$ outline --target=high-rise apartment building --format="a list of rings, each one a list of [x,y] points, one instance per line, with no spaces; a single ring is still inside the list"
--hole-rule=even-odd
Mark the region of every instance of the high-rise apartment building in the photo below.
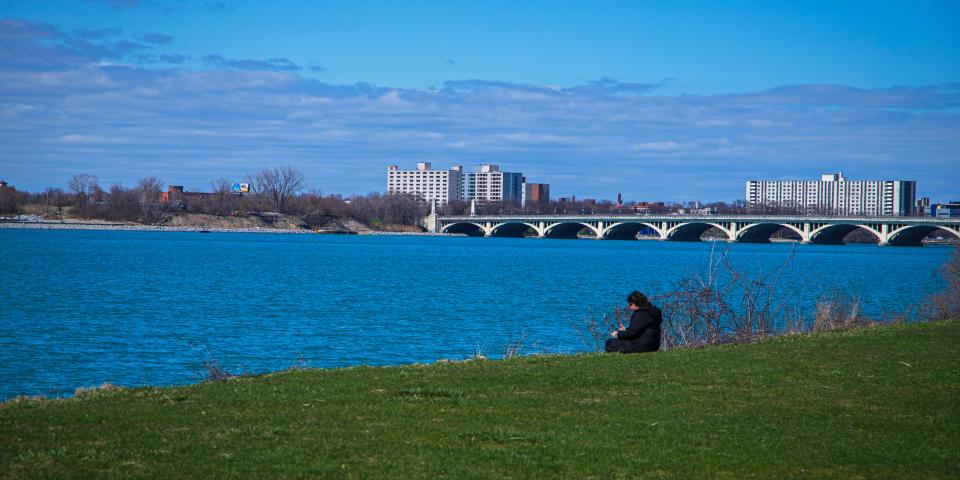
[[[885,216],[900,216],[912,214],[916,203],[916,182],[901,180],[880,181],[870,180],[847,180],[842,173],[821,175],[821,181],[762,181],[752,180],[746,182],[746,201],[749,206],[767,206],[794,209],[799,212],[846,215]]]
[[[501,172],[498,165],[481,165],[475,172],[464,172],[462,166],[455,166],[448,170],[433,170],[430,162],[417,163],[417,170],[401,170],[396,166],[389,166],[387,172],[387,194],[414,194],[426,201],[434,203],[439,206],[455,200],[474,200],[480,203],[496,202],[521,203],[524,192],[524,179],[522,173]]]
[[[461,166],[455,166],[448,170],[432,170],[430,162],[422,162],[417,164],[417,170],[401,170],[396,166],[389,166],[387,173],[387,194],[412,194],[418,196],[427,202],[431,202],[439,206],[449,202],[462,199],[463,185],[463,171]]]
[[[499,166],[485,164],[473,172],[469,172],[464,175],[464,192],[463,199],[468,200],[474,200],[480,203],[494,202],[515,203],[520,203],[523,195],[523,173],[513,173],[500,171]]]
[[[549,203],[550,199],[549,190],[549,184],[535,183],[524,183],[524,192],[522,204],[524,206],[545,203]]]

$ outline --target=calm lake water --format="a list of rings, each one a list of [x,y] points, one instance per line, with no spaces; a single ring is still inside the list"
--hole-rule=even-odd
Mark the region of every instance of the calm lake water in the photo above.
[[[43,230],[0,230],[0,400],[18,395],[70,395],[76,387],[109,382],[126,386],[182,384],[202,380],[205,362],[215,361],[228,370],[258,373],[304,364],[314,367],[398,364],[470,357],[480,349],[495,358],[505,346],[524,332],[528,351],[567,352],[586,349],[569,323],[583,318],[589,308],[602,311],[620,303],[633,288],[652,293],[666,290],[676,278],[698,272],[709,261],[711,243],[440,237],[346,236]],[[839,286],[858,293],[868,314],[878,315],[917,302],[943,285],[936,270],[952,252],[952,247],[895,248],[890,246],[798,246],[785,281],[806,286],[798,301],[809,307],[819,296]],[[790,244],[730,244],[731,258],[750,268],[771,268],[789,258]]]

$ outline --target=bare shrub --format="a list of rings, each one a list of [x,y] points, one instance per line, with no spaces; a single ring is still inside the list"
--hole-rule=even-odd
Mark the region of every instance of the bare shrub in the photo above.
[[[485,351],[485,343],[477,342],[475,346],[474,353],[471,359],[476,360],[486,360],[487,358]]]
[[[204,367],[204,375],[203,382],[215,382],[237,377],[238,375],[227,370],[217,361],[212,359],[205,362]]]
[[[48,401],[49,399],[47,397],[40,395],[26,396],[28,395],[19,395],[15,397],[1,402],[0,403],[0,408],[17,404],[30,403],[35,402],[39,403]]]
[[[91,397],[100,395],[106,393],[115,392],[120,390],[122,388],[108,382],[106,382],[97,387],[77,387],[74,392],[74,397]]]
[[[700,347],[728,343],[744,343],[789,333],[843,329],[872,325],[876,322],[864,315],[858,298],[841,290],[836,290],[818,301],[811,316],[795,300],[806,283],[790,285],[783,281],[796,252],[792,248],[785,261],[767,270],[760,265],[750,268],[731,261],[728,247],[724,246],[721,250],[712,249],[707,263],[701,271],[680,279],[668,291],[650,296],[652,302],[660,306],[663,315],[661,349]],[[624,312],[617,309],[610,314],[598,318],[591,310],[576,330],[586,344],[591,339],[594,348],[599,351],[608,331],[622,324]],[[904,321],[909,312],[895,312],[890,321]]]
[[[580,339],[584,347],[597,352],[604,352],[605,340],[609,332],[622,328],[626,319],[624,310],[618,306],[614,306],[611,312],[605,313],[601,315],[596,315],[592,308],[588,309],[588,313],[578,321],[571,320],[569,323],[571,327]]]
[[[754,272],[738,266],[731,260],[728,246],[718,252],[712,248],[706,268],[702,271],[679,280],[671,290],[651,297],[652,301],[660,305],[664,316],[662,348],[695,347],[724,343],[747,342],[777,333],[777,322],[782,320],[795,292],[784,290],[781,281],[796,251],[792,249],[783,263],[769,270],[758,265]]]
[[[922,316],[929,319],[940,320],[951,319],[960,317],[960,248],[955,248],[954,252],[945,264],[940,267],[940,272],[946,283],[946,287],[940,292],[931,296],[926,303],[923,309]]]
[[[680,279],[668,291],[650,296],[652,302],[661,306],[663,316],[661,349],[699,347],[725,343],[744,343],[778,335],[850,329],[875,325],[904,323],[912,320],[960,318],[960,249],[956,250],[940,270],[947,284],[944,290],[930,297],[925,305],[909,306],[887,312],[875,319],[864,314],[859,297],[841,289],[836,289],[819,299],[810,313],[794,300],[807,284],[787,286],[782,280],[796,251],[791,251],[783,263],[767,271],[758,265],[756,269],[747,269],[734,264],[730,258],[728,248],[724,247],[720,252],[711,249],[709,261],[702,271]],[[621,311],[599,317],[590,309],[581,324],[572,324],[586,346],[592,341],[593,348],[599,351],[608,330],[607,326],[614,317],[620,319]]]
[[[522,332],[518,338],[509,340],[503,350],[503,358],[508,359],[517,357],[523,355],[526,337],[526,333]]]
[[[203,211],[220,216],[223,216],[235,209],[237,196],[232,192],[232,184],[230,180],[224,177],[221,177],[210,181],[211,189],[211,194],[204,197],[203,207]]]
[[[819,300],[816,305],[812,322],[808,327],[808,331],[825,331],[858,327],[873,324],[873,322],[862,313],[859,298],[844,291],[837,289],[830,295]]]
[[[304,370],[310,368],[310,363],[308,359],[304,356],[302,352],[297,352],[296,359],[293,365],[291,365],[290,370]]]
[[[665,349],[688,346],[692,347],[709,345],[723,342],[727,336],[726,327],[731,324],[732,308],[727,300],[734,286],[731,282],[721,283],[719,277],[722,259],[715,256],[715,251],[711,250],[709,261],[704,271],[679,280],[670,291],[652,296],[651,301],[661,306],[663,317],[661,346]]]
[[[752,275],[744,270],[736,268],[731,262],[726,250],[722,256],[724,269],[730,278],[733,288],[740,300],[740,306],[736,310],[736,314],[732,316],[735,335],[742,339],[763,338],[775,332],[776,323],[781,316],[788,302],[792,300],[794,292],[786,292],[781,287],[781,281],[795,254],[796,245],[794,244],[783,263],[766,272],[759,264],[756,273]]]

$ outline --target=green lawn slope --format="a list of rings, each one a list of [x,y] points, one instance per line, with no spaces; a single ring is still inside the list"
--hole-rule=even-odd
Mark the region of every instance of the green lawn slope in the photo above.
[[[139,477],[180,478],[281,477],[328,478],[952,478],[960,477],[960,321],[904,325],[781,338],[756,344],[633,355],[554,356],[399,367],[293,371],[177,388],[148,388],[103,392],[66,400],[13,402],[0,406],[0,478]]]

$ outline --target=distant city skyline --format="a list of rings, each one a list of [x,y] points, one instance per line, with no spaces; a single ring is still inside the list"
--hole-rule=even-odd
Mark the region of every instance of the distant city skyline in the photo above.
[[[551,195],[646,201],[730,201],[743,198],[743,182],[750,179],[801,180],[836,171],[858,180],[917,180],[917,195],[941,202],[960,199],[960,71],[960,7],[957,2],[707,2],[549,2],[407,3],[360,1],[350,3],[156,0],[27,0],[0,4],[0,178],[23,190],[63,187],[76,172],[97,175],[104,187],[116,183],[132,186],[139,177],[154,176],[191,190],[206,190],[214,177],[241,180],[245,174],[271,165],[290,164],[302,169],[312,187],[346,195],[383,191],[383,165],[498,165],[551,185]]]

